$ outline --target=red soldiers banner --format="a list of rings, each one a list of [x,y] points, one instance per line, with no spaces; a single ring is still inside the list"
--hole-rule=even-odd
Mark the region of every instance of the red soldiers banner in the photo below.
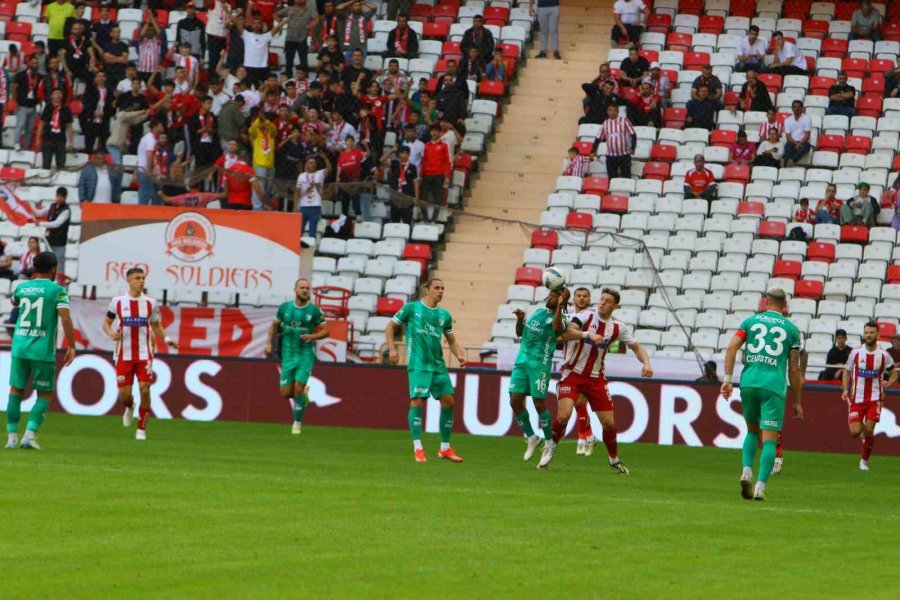
[[[82,206],[79,282],[84,285],[125,285],[125,271],[134,266],[143,267],[154,288],[263,294],[291,290],[299,274],[301,217],[294,213],[250,212],[181,207],[142,206],[86,203]]]
[[[153,413],[159,419],[266,421],[289,423],[292,417],[278,390],[278,365],[270,361],[178,356],[163,356],[153,363],[158,378],[152,389]],[[717,387],[642,380],[619,380],[608,385],[616,406],[619,442],[632,442],[739,448],[745,432],[737,389],[731,402],[720,398]],[[405,429],[408,404],[407,374],[403,368],[318,363],[309,384],[311,406],[304,421],[313,425]],[[508,402],[509,374],[454,371],[450,373],[457,390],[456,431],[489,436],[520,435]],[[817,387],[804,393],[805,422],[797,422],[788,417],[785,423],[785,449],[858,453],[861,446],[847,434],[847,408],[836,388]],[[55,409],[78,415],[102,415],[117,412],[115,373],[108,355],[81,353],[72,365],[59,371]],[[900,395],[891,393],[884,405],[875,440],[878,455],[900,455]],[[0,408],[4,408],[8,390],[9,352],[0,354]],[[427,432],[438,432],[438,402],[429,401],[423,422]],[[548,403],[554,412],[556,381],[552,382]]]

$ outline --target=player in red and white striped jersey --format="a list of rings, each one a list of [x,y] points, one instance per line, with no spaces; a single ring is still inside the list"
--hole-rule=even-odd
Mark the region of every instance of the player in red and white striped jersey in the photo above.
[[[592,455],[596,439],[593,434],[587,402],[576,404],[576,419],[578,440],[576,454],[588,456]],[[588,288],[580,287],[575,290],[573,296],[573,310],[566,315],[570,320],[579,313],[587,309],[590,304],[590,292]],[[581,340],[564,342],[564,355],[568,356],[571,348],[581,343]]]
[[[144,294],[146,274],[142,269],[135,267],[125,272],[129,288],[128,293],[112,299],[102,329],[115,343],[115,366],[120,400],[125,407],[123,423],[126,428],[132,424],[134,408],[132,389],[135,375],[139,383],[140,399],[139,417],[135,439],[146,440],[146,426],[151,407],[150,388],[153,381],[152,363],[157,337],[163,338],[169,347],[178,348],[177,343],[166,335],[162,327],[157,300]]]
[[[652,377],[653,370],[647,353],[633,336],[631,327],[611,317],[619,305],[620,294],[612,288],[604,288],[597,307],[583,311],[572,318],[568,328],[560,338],[581,342],[568,349],[558,388],[557,418],[554,424],[552,440],[545,445],[538,468],[545,469],[552,460],[559,442],[564,435],[574,406],[586,400],[599,419],[603,430],[603,441],[608,451],[610,468],[617,473],[628,474],[629,470],[618,460],[617,443],[617,433],[614,420],[614,405],[608,390],[604,369],[604,361],[610,344],[619,340],[630,348],[643,365],[642,377]]]
[[[849,413],[848,419],[850,435],[856,438],[862,438],[862,451],[859,466],[861,470],[869,470],[868,463],[874,445],[875,427],[879,420],[884,396],[884,389],[893,385],[898,380],[898,370],[894,368],[894,361],[888,353],[877,345],[879,332],[876,322],[870,322],[865,325],[863,335],[863,345],[854,349],[849,356],[842,378],[842,399],[848,403]],[[889,379],[885,382],[883,375],[890,371]]]

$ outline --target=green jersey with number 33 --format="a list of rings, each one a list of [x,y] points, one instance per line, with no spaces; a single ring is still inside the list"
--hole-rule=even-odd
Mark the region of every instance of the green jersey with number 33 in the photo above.
[[[782,397],[786,396],[786,379],[790,349],[800,349],[801,345],[800,333],[796,326],[784,316],[774,311],[767,311],[747,318],[741,325],[739,333],[744,339],[744,367],[740,379],[741,387],[761,388]]]
[[[12,358],[51,362],[55,361],[57,342],[58,308],[70,308],[67,292],[63,287],[48,279],[35,279],[18,284],[13,294],[14,301],[18,304],[19,312],[12,340]]]

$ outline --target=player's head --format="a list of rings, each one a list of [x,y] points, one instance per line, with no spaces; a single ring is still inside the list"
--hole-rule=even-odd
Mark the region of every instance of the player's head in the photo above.
[[[620,299],[620,295],[618,291],[612,288],[602,288],[598,308],[602,318],[607,319],[619,305]]]
[[[144,287],[146,278],[146,274],[144,270],[138,267],[131,267],[126,272],[126,279],[128,283],[130,292],[134,294],[138,294],[144,291]]]
[[[303,278],[299,278],[295,283],[295,291],[296,299],[301,303],[305,303],[309,301],[310,295],[310,280]]]
[[[589,306],[591,298],[591,293],[589,289],[585,287],[580,287],[575,289],[573,297],[573,303],[576,310],[580,311],[585,309]]]
[[[436,305],[442,301],[444,290],[444,282],[440,279],[435,278],[433,279],[429,279],[422,284],[421,296],[423,300],[427,300]]]
[[[877,323],[874,321],[870,321],[865,324],[863,331],[863,340],[866,346],[871,350],[876,347],[879,335],[879,331]]]
[[[767,290],[765,295],[766,301],[766,309],[777,312],[783,313],[787,304],[787,297],[785,292],[782,288],[772,287]]]
[[[48,251],[44,251],[37,254],[33,261],[33,267],[35,275],[44,278],[52,280],[56,278],[58,263],[57,256],[52,252]]]
[[[545,306],[548,310],[555,311],[559,303],[561,297],[565,289],[566,288],[562,287],[557,289],[551,290],[548,295],[546,301]]]

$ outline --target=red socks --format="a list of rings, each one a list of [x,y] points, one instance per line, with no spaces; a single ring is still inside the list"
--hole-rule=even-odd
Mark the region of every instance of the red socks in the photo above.
[[[552,441],[557,445],[564,436],[565,436],[567,423],[561,423],[556,419],[554,419],[552,429]]]
[[[577,425],[578,439],[587,439],[591,437],[592,432],[587,403],[575,407],[577,415]]]
[[[150,414],[150,409],[146,408],[140,407],[138,412],[139,416],[137,428],[141,430],[145,430],[148,418]]]
[[[603,429],[602,438],[608,452],[609,458],[614,462],[617,458],[617,431],[614,429]]]
[[[873,449],[874,443],[874,437],[868,437],[868,436],[863,439],[862,446],[862,453],[861,455],[862,459],[868,461],[871,455]]]
[[[783,439],[782,434],[780,431],[778,434],[776,450],[776,458],[783,458],[783,452],[782,447]]]

